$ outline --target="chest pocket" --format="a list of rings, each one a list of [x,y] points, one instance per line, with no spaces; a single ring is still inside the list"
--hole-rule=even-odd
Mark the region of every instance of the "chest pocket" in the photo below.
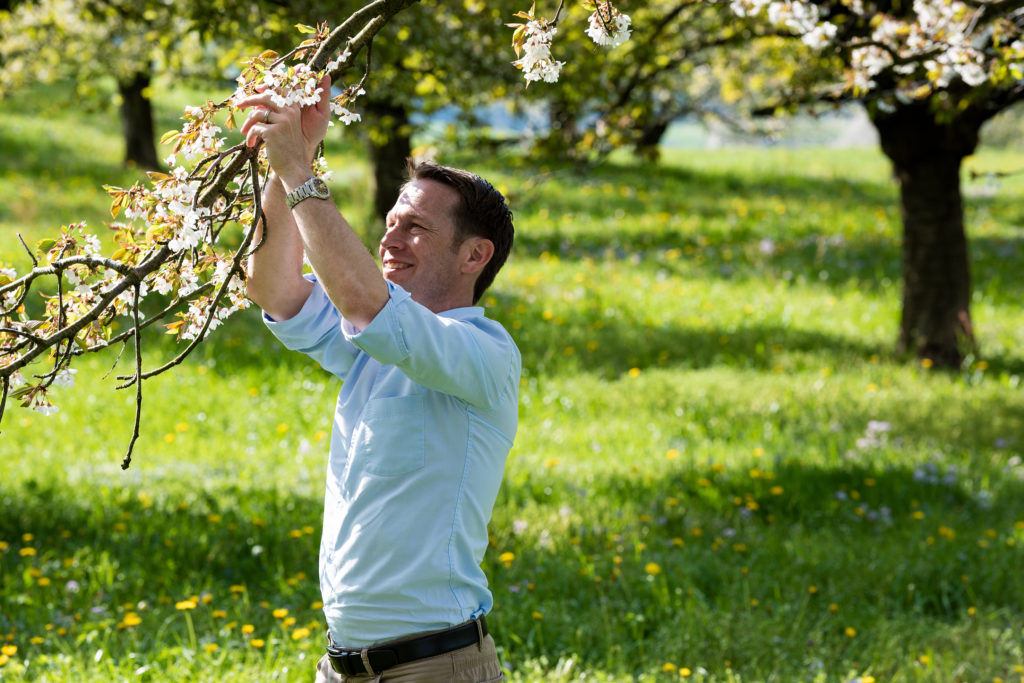
[[[362,417],[353,435],[352,454],[352,466],[378,476],[399,476],[422,468],[425,463],[425,406],[423,393],[419,395],[373,399],[366,404]]]

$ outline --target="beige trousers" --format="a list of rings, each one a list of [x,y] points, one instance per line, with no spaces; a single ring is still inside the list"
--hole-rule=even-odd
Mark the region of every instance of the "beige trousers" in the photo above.
[[[488,634],[479,644],[475,644],[443,654],[399,665],[373,675],[345,676],[334,671],[326,654],[318,661],[316,671],[316,683],[422,683],[490,683],[503,680],[493,638]]]

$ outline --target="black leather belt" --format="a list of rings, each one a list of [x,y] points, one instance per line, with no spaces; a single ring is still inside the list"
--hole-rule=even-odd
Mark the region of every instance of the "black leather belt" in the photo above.
[[[339,648],[330,643],[327,648],[327,653],[334,671],[345,676],[353,676],[371,672],[365,666],[363,660],[364,653],[374,673],[405,663],[442,654],[478,643],[489,632],[485,620],[482,616],[477,619],[448,630],[390,644],[372,647],[364,650],[348,650]]]

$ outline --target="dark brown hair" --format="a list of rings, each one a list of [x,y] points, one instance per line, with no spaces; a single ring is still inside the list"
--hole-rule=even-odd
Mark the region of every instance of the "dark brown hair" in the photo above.
[[[461,198],[453,210],[453,220],[456,232],[455,243],[456,248],[467,238],[475,236],[490,240],[494,246],[494,253],[477,278],[474,289],[473,304],[477,303],[485,291],[493,282],[497,273],[504,264],[511,250],[514,238],[513,218],[504,196],[487,181],[476,174],[460,169],[452,168],[428,161],[417,163],[411,160],[407,163],[409,180],[432,180],[453,188]]]

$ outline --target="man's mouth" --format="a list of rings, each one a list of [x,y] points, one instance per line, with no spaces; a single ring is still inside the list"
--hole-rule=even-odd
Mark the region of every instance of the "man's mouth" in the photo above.
[[[384,262],[385,269],[392,271],[402,270],[407,269],[412,267],[412,264],[410,264],[392,261]]]

